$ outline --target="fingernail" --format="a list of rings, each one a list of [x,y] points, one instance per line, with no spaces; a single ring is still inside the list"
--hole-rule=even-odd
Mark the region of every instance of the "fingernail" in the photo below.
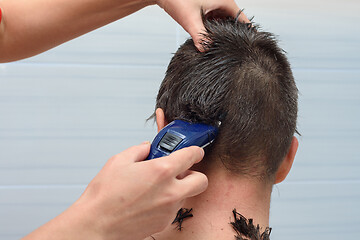
[[[140,144],[145,145],[151,144],[150,143],[150,141],[145,141]]]
[[[205,154],[205,152],[203,148],[202,148],[200,148],[201,154],[203,158]]]

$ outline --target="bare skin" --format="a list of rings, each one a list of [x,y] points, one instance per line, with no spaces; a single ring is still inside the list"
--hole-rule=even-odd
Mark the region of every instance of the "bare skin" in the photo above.
[[[182,207],[188,209],[192,208],[193,217],[185,219],[182,225],[182,230],[178,231],[175,225],[170,225],[164,230],[146,238],[143,240],[166,240],[170,239],[175,240],[206,240],[233,239],[236,234],[231,225],[230,222],[234,221],[232,210],[235,208],[241,214],[248,219],[253,219],[255,225],[259,224],[261,233],[265,231],[266,227],[269,227],[269,214],[271,195],[273,185],[282,181],[286,176],[290,170],[298,145],[295,137],[288,153],[279,169],[273,182],[265,183],[251,177],[247,178],[235,175],[229,172],[223,167],[221,162],[215,162],[211,165],[206,164],[207,158],[194,168],[198,171],[200,171],[207,175],[209,181],[209,185],[206,191],[196,196],[187,199]]]
[[[188,31],[195,41],[195,45],[201,50],[201,33],[205,30],[201,18],[201,12],[208,13],[213,12],[220,16],[230,16],[235,17],[239,10],[239,8],[233,0],[184,0],[180,1],[176,0],[106,0],[102,1],[94,0],[30,0],[0,0],[0,7],[3,13],[2,20],[0,24],[0,62],[8,62],[30,57],[50,49],[72,39],[124,17],[150,5],[157,4],[161,7],[182,26],[187,31]],[[249,21],[243,13],[240,17],[241,21],[247,22]]]
[[[157,240],[164,240],[168,239],[177,240],[203,240],[234,239],[235,233],[230,224],[233,219],[232,211],[234,208],[245,217],[254,219],[254,223],[259,225],[264,231],[269,224],[269,214],[271,190],[271,185],[266,186],[261,183],[256,182],[252,179],[238,178],[227,173],[225,169],[216,168],[206,172],[209,180],[209,186],[205,192],[199,195],[186,200],[183,207],[188,208],[193,208],[192,212],[194,216],[185,220],[182,225],[183,229],[179,231],[176,229],[176,225],[170,225],[163,232],[151,235]],[[145,240],[150,240],[153,238],[149,237]]]

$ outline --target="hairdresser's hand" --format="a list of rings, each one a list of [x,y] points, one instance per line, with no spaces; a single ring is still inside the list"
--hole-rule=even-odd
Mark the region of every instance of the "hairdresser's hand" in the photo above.
[[[175,217],[185,198],[191,197],[199,194],[207,188],[208,181],[206,175],[188,169],[203,158],[204,152],[200,147],[191,147],[177,151],[169,156],[148,161],[143,161],[149,153],[150,144],[146,143],[128,149],[110,159],[99,173],[90,183],[80,198],[68,209],[63,213],[24,238],[24,240],[35,239],[85,239],[89,240],[94,239],[111,239],[132,240],[143,239],[152,234],[163,230]]]
[[[178,210],[182,205],[184,199],[202,193],[207,187],[207,178],[204,174],[188,170],[193,164],[201,161],[204,153],[202,149],[197,147],[192,147],[174,152],[170,156],[148,161],[143,161],[149,153],[150,144],[149,143],[132,147],[117,155],[111,158],[97,176],[93,179],[78,202],[87,206],[92,215],[94,229],[103,234],[102,239],[130,239],[128,240],[142,239],[149,235],[162,230],[172,221]],[[182,175],[181,179],[178,175]]]
[[[162,230],[173,220],[184,199],[199,194],[205,190],[207,186],[207,179],[205,175],[201,173],[187,170],[195,163],[201,161],[204,153],[203,150],[197,147],[193,147],[174,152],[170,156],[149,161],[143,161],[149,153],[150,144],[143,144],[128,149],[110,159],[99,173],[91,182],[82,196],[79,201],[88,206],[89,211],[93,213],[94,227],[101,233],[105,233],[102,239],[142,239],[149,235]],[[187,174],[180,179],[177,176],[187,171]]]
[[[205,31],[202,19],[202,12],[208,17],[222,18],[225,17],[230,16],[235,18],[238,13],[239,13],[240,9],[233,0],[156,0],[158,5],[161,7],[175,20],[190,34],[193,39],[196,46],[200,51],[203,51],[202,46],[201,48],[202,35]],[[250,22],[244,13],[240,13],[239,20],[243,22]]]

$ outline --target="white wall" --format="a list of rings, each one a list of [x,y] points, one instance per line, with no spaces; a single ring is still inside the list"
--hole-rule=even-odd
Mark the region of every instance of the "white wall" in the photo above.
[[[0,65],[0,239],[17,239],[59,214],[78,198],[87,184],[100,169],[109,157],[130,146],[153,138],[156,129],[151,123],[145,124],[145,119],[153,112],[156,93],[172,54],[188,35],[158,7],[153,6],[101,29],[33,58],[13,63]],[[354,0],[342,1],[324,1],[245,0],[238,3],[249,16],[255,15],[255,22],[260,23],[264,29],[278,35],[282,46],[288,53],[301,95],[299,116],[300,148],[293,168],[288,179],[274,188],[271,212],[272,239],[281,240],[296,239],[319,240],[356,239],[360,218],[360,153],[360,127],[358,123],[360,116],[360,18],[357,12],[360,8],[360,2]]]

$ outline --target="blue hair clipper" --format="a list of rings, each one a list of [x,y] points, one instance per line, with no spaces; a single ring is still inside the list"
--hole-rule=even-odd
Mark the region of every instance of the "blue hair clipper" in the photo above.
[[[161,130],[154,139],[151,145],[150,153],[146,160],[148,160],[161,157],[166,156],[175,151],[186,147],[193,146],[198,146],[204,148],[213,142],[218,133],[217,127],[205,124],[199,123],[190,123],[185,121],[179,120],[175,120],[170,123]]]

